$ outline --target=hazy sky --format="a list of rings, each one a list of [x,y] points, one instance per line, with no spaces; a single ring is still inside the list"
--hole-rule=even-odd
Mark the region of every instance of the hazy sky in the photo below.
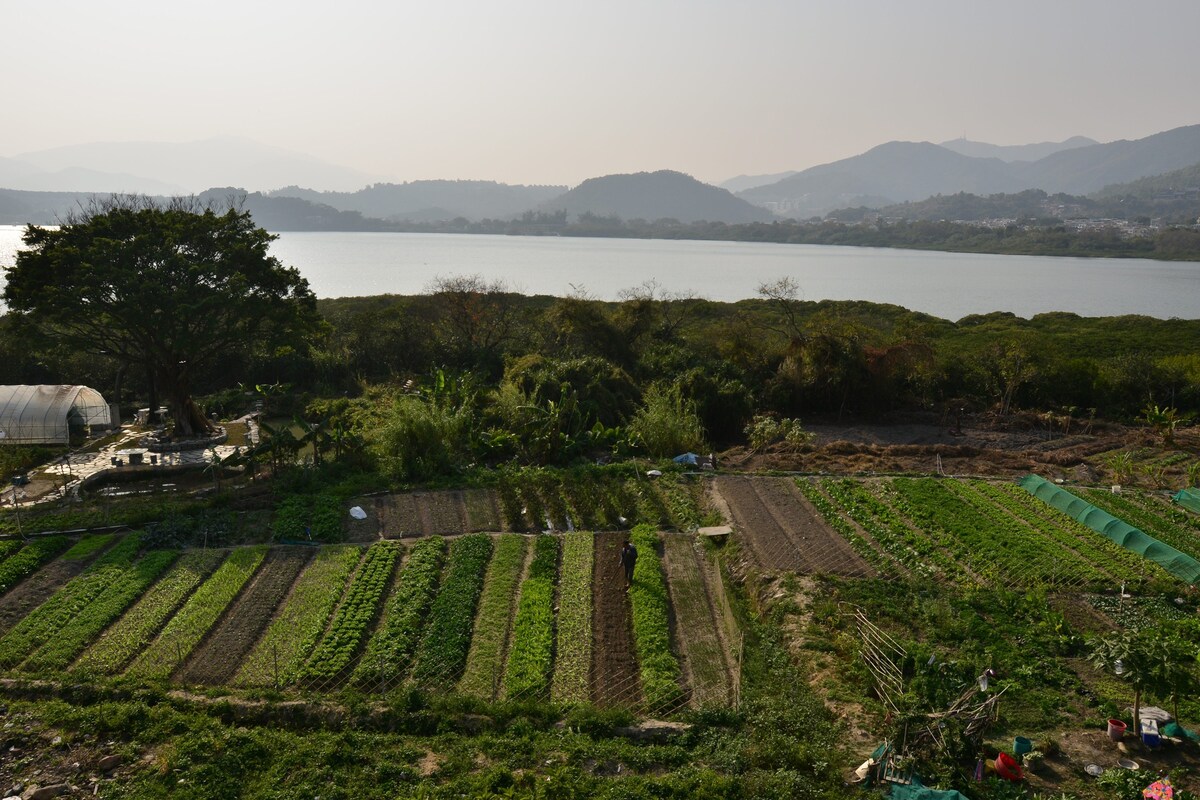
[[[1196,36],[1200,26],[1199,0],[1143,0],[1139,2],[848,0],[754,0],[654,2],[537,0],[411,2],[211,0],[205,3],[0,0],[0,48],[4,63],[0,156],[83,142],[127,140],[185,141],[220,135],[245,136],[359,169],[383,179],[478,178],[509,182],[570,184],[600,174],[671,168],[714,182],[736,175],[798,169],[846,157],[891,139],[940,141],[961,136],[1005,145],[1059,139],[1080,133],[1107,142],[1200,122]]]

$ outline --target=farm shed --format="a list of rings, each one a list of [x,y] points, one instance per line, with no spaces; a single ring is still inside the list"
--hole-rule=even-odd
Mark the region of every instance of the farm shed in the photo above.
[[[110,408],[99,392],[89,387],[76,385],[0,385],[0,443],[27,444],[68,444],[72,430],[81,430],[86,426],[108,428],[111,424]]]

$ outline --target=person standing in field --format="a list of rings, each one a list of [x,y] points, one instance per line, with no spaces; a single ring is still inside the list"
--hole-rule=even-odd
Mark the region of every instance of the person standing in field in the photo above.
[[[627,586],[632,585],[633,576],[638,554],[636,547],[630,541],[626,541],[622,547],[620,553],[620,560],[623,567]]]

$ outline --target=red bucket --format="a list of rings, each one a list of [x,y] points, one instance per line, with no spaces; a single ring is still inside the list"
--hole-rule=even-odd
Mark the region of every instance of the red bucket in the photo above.
[[[1124,736],[1127,726],[1125,722],[1119,719],[1109,719],[1107,732],[1110,738],[1116,741],[1120,741]]]

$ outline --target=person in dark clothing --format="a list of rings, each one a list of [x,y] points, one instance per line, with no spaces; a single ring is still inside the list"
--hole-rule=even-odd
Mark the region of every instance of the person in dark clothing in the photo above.
[[[620,552],[620,558],[624,571],[627,585],[631,585],[638,554],[636,547],[630,542],[626,540]]]

